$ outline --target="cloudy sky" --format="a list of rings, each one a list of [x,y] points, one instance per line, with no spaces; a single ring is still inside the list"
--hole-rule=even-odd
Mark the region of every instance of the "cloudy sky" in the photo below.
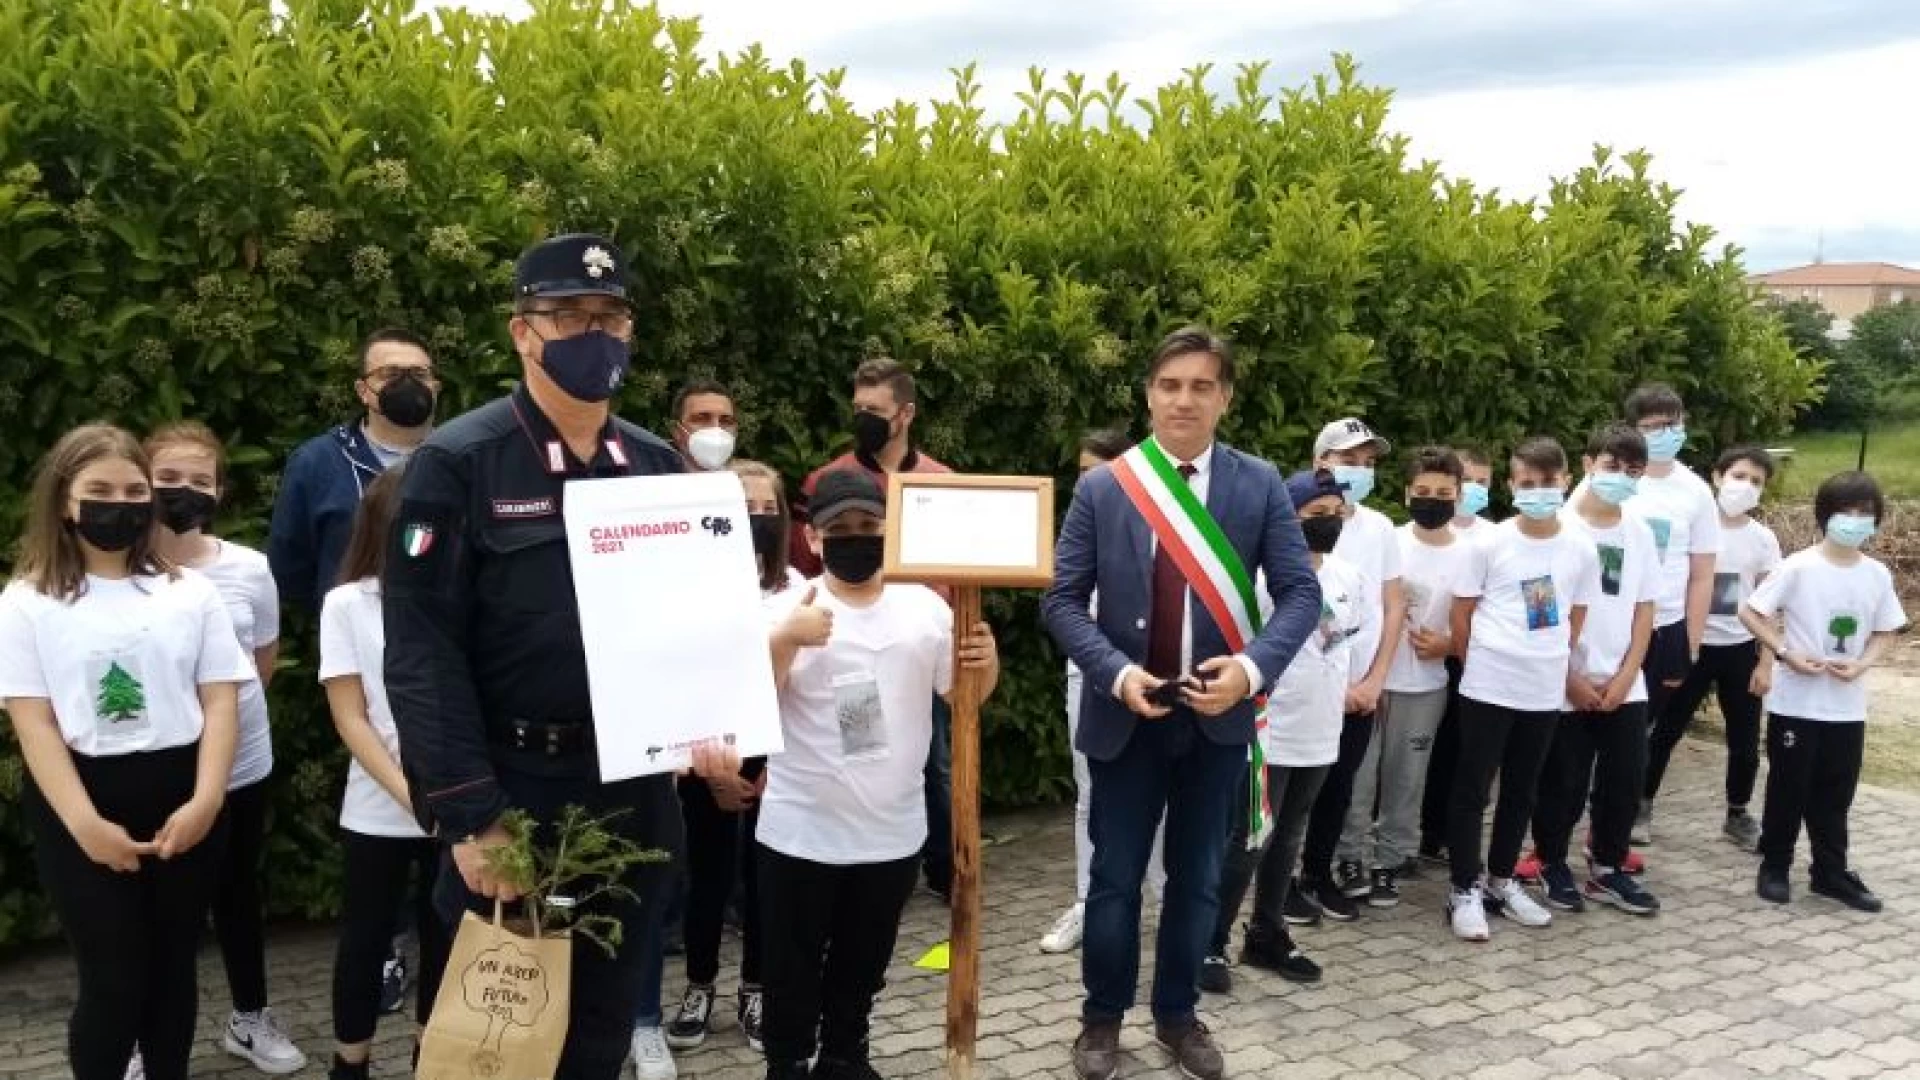
[[[1236,61],[1268,59],[1275,83],[1297,84],[1322,69],[1333,51],[1353,53],[1368,80],[1397,90],[1390,125],[1411,136],[1415,153],[1511,195],[1531,195],[1588,161],[1594,143],[1651,149],[1660,176],[1686,191],[1682,212],[1746,248],[1750,268],[1769,269],[1812,261],[1887,260],[1920,267],[1920,146],[1911,122],[1920,98],[1920,2],[1906,0],[1181,0],[662,0],[665,11],[701,17],[709,47],[728,52],[758,41],[774,58],[802,57],[817,69],[845,66],[847,92],[863,107],[948,94],[952,68],[978,60],[990,108],[1007,113],[1030,65],[1103,77],[1116,70],[1139,92],[1177,78],[1183,69],[1203,60],[1230,71]],[[464,0],[475,10],[524,12],[526,0]]]

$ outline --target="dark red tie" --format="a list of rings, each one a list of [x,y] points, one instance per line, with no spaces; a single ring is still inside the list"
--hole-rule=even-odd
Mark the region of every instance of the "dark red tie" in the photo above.
[[[1181,675],[1181,652],[1187,583],[1165,544],[1156,544],[1152,573],[1152,589],[1146,670],[1160,679],[1175,679]],[[1191,464],[1182,464],[1177,468],[1184,483],[1197,471]]]

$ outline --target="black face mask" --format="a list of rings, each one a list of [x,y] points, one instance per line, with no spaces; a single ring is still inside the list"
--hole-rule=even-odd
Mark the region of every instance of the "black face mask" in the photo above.
[[[83,540],[101,551],[118,553],[127,550],[152,527],[154,507],[152,502],[131,502],[80,500],[78,517],[72,525]]]
[[[1411,519],[1423,529],[1436,530],[1450,522],[1457,513],[1457,503],[1452,500],[1424,497],[1413,497],[1408,503]]]
[[[888,419],[869,412],[856,412],[852,422],[852,431],[856,452],[872,459],[885,447],[892,437],[892,422]]]
[[[749,514],[749,520],[752,542],[755,553],[763,561],[771,559],[778,553],[782,520],[779,514]]]
[[[1309,551],[1316,554],[1328,554],[1334,549],[1344,526],[1344,519],[1335,515],[1324,515],[1300,519],[1300,525]]]
[[[172,487],[156,487],[155,500],[159,520],[167,528],[176,533],[185,533],[208,526],[212,521],[218,502],[213,495],[185,486]]]
[[[404,376],[387,383],[378,393],[376,401],[380,415],[401,428],[414,428],[428,423],[432,418],[435,402],[434,391],[420,380],[412,376]]]
[[[822,561],[827,571],[839,580],[852,585],[864,584],[881,569],[884,555],[884,536],[880,535],[826,537],[822,543]]]

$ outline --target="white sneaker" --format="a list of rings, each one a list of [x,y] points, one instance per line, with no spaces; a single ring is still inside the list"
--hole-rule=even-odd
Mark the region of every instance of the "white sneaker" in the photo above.
[[[1523,926],[1535,928],[1547,926],[1552,922],[1552,914],[1537,902],[1517,879],[1510,878],[1502,881],[1489,881],[1489,892],[1499,904],[1500,913],[1506,918]]]
[[[129,1062],[125,1075],[124,1080],[146,1080],[143,1059],[137,1048]]]
[[[635,1029],[631,1044],[632,1056],[637,1080],[676,1080],[677,1070],[662,1029],[658,1027],[640,1027]]]
[[[1476,885],[1464,891],[1456,890],[1449,895],[1449,913],[1452,930],[1459,939],[1472,942],[1484,942],[1489,940],[1490,934],[1485,912],[1481,887]]]
[[[223,1041],[223,1048],[230,1054],[248,1061],[261,1071],[271,1075],[284,1075],[299,1071],[307,1065],[307,1057],[292,1041],[278,1024],[271,1009],[264,1009],[256,1013],[232,1012]]]
[[[1041,939],[1040,948],[1043,953],[1056,954],[1068,952],[1078,947],[1082,939],[1084,928],[1084,902],[1076,902],[1061,915],[1052,928]]]

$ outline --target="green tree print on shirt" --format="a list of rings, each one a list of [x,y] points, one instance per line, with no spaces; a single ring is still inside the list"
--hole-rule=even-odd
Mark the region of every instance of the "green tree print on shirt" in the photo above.
[[[102,678],[95,708],[101,717],[113,723],[122,723],[137,719],[144,714],[146,705],[143,685],[118,664],[114,662]]]
[[[1828,632],[1834,639],[1834,652],[1844,654],[1847,650],[1847,641],[1856,635],[1859,629],[1859,621],[1854,615],[1848,614],[1834,615],[1829,623]]]

